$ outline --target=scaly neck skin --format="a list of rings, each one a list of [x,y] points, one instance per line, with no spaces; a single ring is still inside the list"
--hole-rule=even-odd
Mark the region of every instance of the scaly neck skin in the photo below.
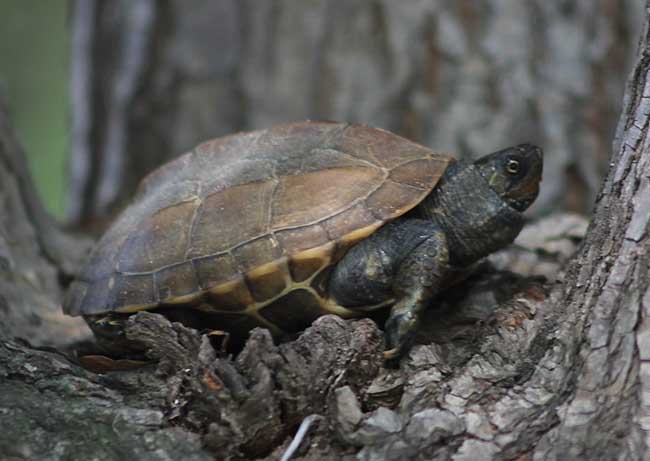
[[[451,265],[459,267],[468,266],[491,253],[511,243],[519,233],[523,225],[523,217],[520,212],[512,208],[492,190],[474,165],[461,162],[456,162],[449,166],[436,188],[418,207],[419,214],[437,223],[445,232],[449,246]]]

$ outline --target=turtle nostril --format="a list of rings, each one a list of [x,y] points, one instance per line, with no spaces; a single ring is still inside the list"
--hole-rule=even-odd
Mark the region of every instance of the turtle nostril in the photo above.
[[[535,150],[536,147],[530,144],[526,143],[525,144],[521,144],[518,146],[517,146],[519,151],[524,154]]]
[[[522,144],[518,146],[518,151],[525,155],[533,155],[537,157],[542,158],[543,156],[543,152],[541,148],[537,146],[532,144],[526,143],[527,144]]]

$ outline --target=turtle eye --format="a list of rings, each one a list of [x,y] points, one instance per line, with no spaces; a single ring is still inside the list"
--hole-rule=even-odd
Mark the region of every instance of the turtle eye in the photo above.
[[[506,171],[510,174],[515,175],[519,173],[520,169],[520,162],[516,160],[512,159],[509,159],[506,164]]]

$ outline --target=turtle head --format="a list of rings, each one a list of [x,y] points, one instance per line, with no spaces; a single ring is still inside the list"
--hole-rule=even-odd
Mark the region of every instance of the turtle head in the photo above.
[[[513,208],[519,211],[523,211],[530,206],[537,196],[539,191],[539,184],[542,178],[543,162],[543,152],[539,147],[529,144],[522,144],[507,148],[482,157],[474,163],[491,188]]]

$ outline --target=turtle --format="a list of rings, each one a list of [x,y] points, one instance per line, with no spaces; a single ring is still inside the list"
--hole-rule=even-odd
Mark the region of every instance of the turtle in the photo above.
[[[64,299],[64,313],[84,317],[98,338],[114,340],[124,336],[124,321],[135,312],[147,310],[196,321],[201,328],[220,330],[243,337],[254,327],[268,328],[275,337],[302,330],[323,314],[335,314],[344,318],[363,316],[381,308],[390,309],[384,327],[386,359],[400,358],[411,345],[423,311],[434,302],[454,278],[487,255],[511,243],[525,224],[522,213],[538,196],[544,156],[540,147],[523,143],[484,156],[473,162],[456,160],[452,155],[435,151],[387,131],[360,124],[309,121],[286,124],[262,130],[234,134],[208,141],[157,169],[141,182],[131,203],[101,237]]]

